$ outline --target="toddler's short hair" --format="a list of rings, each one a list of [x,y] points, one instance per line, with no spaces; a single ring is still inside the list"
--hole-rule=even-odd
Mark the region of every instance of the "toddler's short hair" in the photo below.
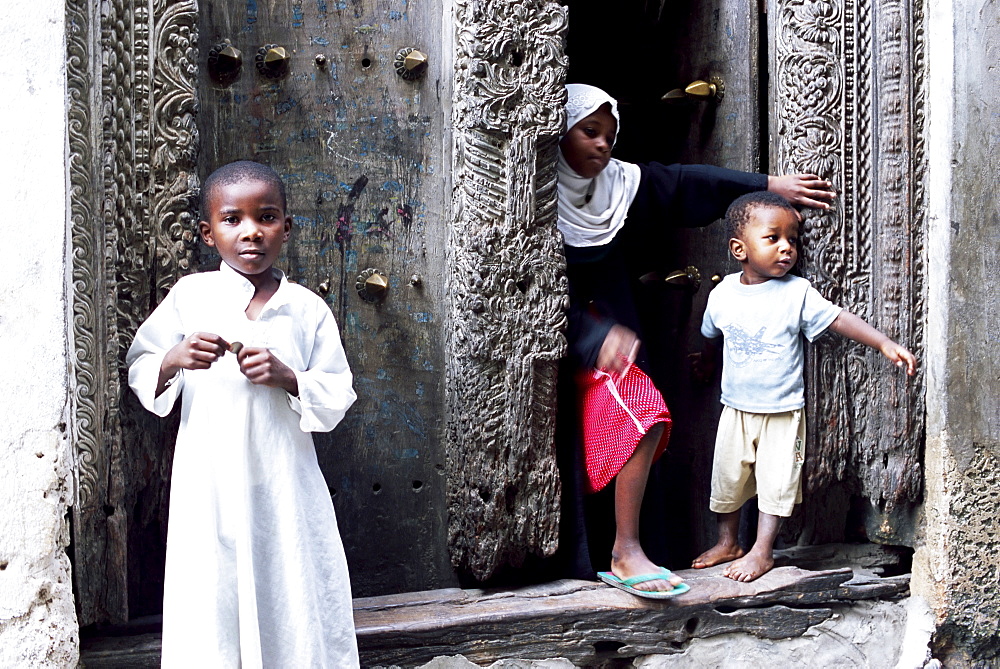
[[[732,202],[726,213],[726,221],[731,237],[741,239],[744,231],[750,220],[752,211],[761,207],[771,207],[796,212],[793,206],[783,196],[767,191],[758,191],[742,195]]]
[[[250,160],[241,160],[226,164],[218,168],[205,179],[201,191],[201,218],[206,221],[211,213],[207,211],[209,202],[217,187],[247,181],[261,182],[273,186],[278,189],[283,210],[287,209],[287,202],[285,186],[281,178],[271,167]]]

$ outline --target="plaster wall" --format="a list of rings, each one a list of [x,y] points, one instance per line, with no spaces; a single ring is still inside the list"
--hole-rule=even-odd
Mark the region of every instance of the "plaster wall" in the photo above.
[[[913,591],[926,597],[937,615],[937,652],[958,667],[970,661],[1000,658],[1000,577],[996,557],[1000,550],[1000,516],[997,512],[997,494],[1000,489],[1000,404],[997,387],[1000,376],[1000,329],[998,325],[1000,202],[996,196],[1000,119],[1000,4],[981,0],[929,2],[928,61],[928,137],[931,160],[929,170],[928,295],[926,484],[924,535],[915,555]]]
[[[0,404],[4,416],[0,427],[0,667],[73,667],[78,662],[78,635],[66,546],[69,538],[67,513],[72,494],[70,444],[66,423],[68,394],[66,258],[64,27],[65,6],[63,0],[34,0],[29,7],[0,12],[0,42],[5,45],[4,67],[0,71],[0,145],[4,150],[0,168],[0,200],[5,206],[3,256],[5,287],[0,293],[0,351],[4,352],[0,373]]]

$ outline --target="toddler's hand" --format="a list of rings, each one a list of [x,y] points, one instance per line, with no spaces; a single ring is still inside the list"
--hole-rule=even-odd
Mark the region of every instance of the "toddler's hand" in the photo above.
[[[229,344],[221,336],[210,333],[196,332],[186,337],[167,352],[161,364],[161,371],[169,378],[181,369],[197,370],[202,369],[207,369],[223,355],[228,349]]]
[[[879,349],[881,353],[898,367],[905,369],[907,375],[912,376],[915,374],[917,363],[915,356],[906,348],[890,340],[883,344]]]
[[[640,341],[634,332],[629,328],[619,325],[614,325],[608,332],[600,350],[596,363],[596,368],[614,374],[622,374],[635,359],[639,351]]]
[[[813,174],[791,174],[780,176],[768,176],[768,191],[775,193],[782,196],[794,205],[806,206],[811,208],[830,209],[830,203],[836,195],[832,188],[832,183]]]
[[[707,351],[689,353],[687,357],[690,362],[692,379],[702,386],[707,386],[712,382],[715,372],[715,356],[712,351],[706,350]]]
[[[281,388],[294,396],[298,395],[297,379],[293,371],[279,359],[267,348],[244,346],[237,355],[241,371],[251,383],[270,387]]]

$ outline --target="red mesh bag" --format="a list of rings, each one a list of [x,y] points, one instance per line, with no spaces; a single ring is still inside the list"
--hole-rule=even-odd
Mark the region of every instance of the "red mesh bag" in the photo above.
[[[616,476],[635,449],[642,437],[657,423],[666,423],[663,433],[654,455],[654,462],[665,451],[671,429],[671,416],[661,394],[647,375],[635,365],[630,365],[622,376],[613,376],[604,371],[592,370],[580,374],[577,380],[580,391],[582,426],[588,493],[596,492],[602,489]]]

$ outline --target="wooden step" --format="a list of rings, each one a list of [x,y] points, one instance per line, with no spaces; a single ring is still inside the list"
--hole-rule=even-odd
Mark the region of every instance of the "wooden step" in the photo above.
[[[794,637],[833,615],[833,608],[858,600],[903,596],[908,592],[909,574],[884,578],[863,567],[810,571],[794,566],[780,566],[752,583],[740,583],[721,576],[722,565],[708,569],[677,571],[691,586],[689,593],[667,600],[647,600],[594,581],[564,580],[524,588],[499,590],[449,589],[354,599],[355,616],[362,666],[419,666],[440,655],[462,655],[480,665],[507,658],[534,659],[565,657],[580,667],[618,658],[683,652],[688,641],[729,632],[744,632],[771,639]],[[147,632],[142,634],[83,638],[81,659],[87,669],[159,667],[160,634]],[[813,552],[816,562],[826,556]],[[788,556],[778,555],[779,564]]]

